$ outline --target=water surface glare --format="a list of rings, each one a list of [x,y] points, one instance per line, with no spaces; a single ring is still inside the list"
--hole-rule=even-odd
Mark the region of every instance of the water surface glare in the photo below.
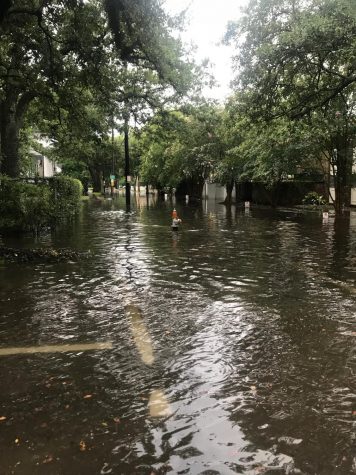
[[[196,206],[174,203],[183,224],[178,234],[170,229],[171,202],[136,201],[130,212],[126,212],[122,199],[87,201],[77,221],[39,238],[3,238],[3,244],[14,247],[49,246],[89,251],[91,256],[78,262],[10,264],[0,260],[0,353],[1,357],[0,374],[0,475],[189,474],[348,475],[356,472],[356,291],[355,274],[356,252],[356,212],[337,221],[331,216],[323,221],[321,214],[293,210],[243,209],[206,202]]]

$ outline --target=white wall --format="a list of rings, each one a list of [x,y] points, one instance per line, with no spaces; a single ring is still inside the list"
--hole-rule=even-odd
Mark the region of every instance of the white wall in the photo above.
[[[356,207],[356,188],[352,188],[351,191],[351,205],[355,205]]]
[[[351,205],[356,206],[356,188],[352,188],[351,191]],[[330,188],[330,192],[331,194],[333,199],[335,199],[335,188]],[[332,203],[332,200],[329,196],[329,203]]]
[[[54,169],[53,164],[47,157],[43,157],[43,167],[44,177],[52,177],[54,174]]]
[[[216,200],[220,201],[224,201],[226,197],[227,193],[226,191],[226,187],[216,183],[212,183],[206,182],[205,183],[203,190],[203,198]],[[236,197],[236,190],[234,186],[232,194],[232,198],[235,199]]]

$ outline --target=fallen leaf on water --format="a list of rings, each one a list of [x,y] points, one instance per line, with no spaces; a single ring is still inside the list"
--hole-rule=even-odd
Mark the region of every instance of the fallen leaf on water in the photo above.
[[[106,427],[109,425],[105,422],[100,423],[102,424],[102,426]]]
[[[292,437],[284,436],[283,436],[278,438],[278,442],[284,443],[290,446],[297,445],[299,445],[302,441],[302,439],[297,439]]]
[[[0,421],[2,421],[6,420],[6,416],[0,416]]]
[[[83,398],[86,399],[92,398],[92,394],[86,394],[88,395],[84,395]]]
[[[49,456],[46,456],[42,463],[45,464],[49,463],[53,461],[53,456],[51,455],[47,455]]]
[[[86,445],[84,441],[82,439],[79,444],[79,447],[80,451],[85,451],[86,449]]]

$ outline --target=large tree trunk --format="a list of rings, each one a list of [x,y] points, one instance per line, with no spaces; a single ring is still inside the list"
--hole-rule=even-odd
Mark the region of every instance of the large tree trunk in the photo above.
[[[203,178],[199,177],[200,178],[189,178],[184,180],[177,186],[176,191],[176,197],[183,197],[188,194],[190,199],[200,200],[202,197],[203,189],[205,181]]]
[[[337,148],[336,167],[337,167],[335,179],[335,210],[336,214],[342,214],[343,210],[351,205],[351,181],[353,153],[352,147],[347,144],[346,139],[343,143],[339,143]]]
[[[224,199],[224,204],[228,204],[227,205],[231,204],[232,200],[232,193],[234,185],[234,181],[232,180],[230,180],[226,185],[226,190],[227,194],[225,200]]]
[[[8,96],[0,105],[0,123],[1,153],[1,167],[0,169],[1,173],[14,177],[18,176],[19,172],[19,157],[18,153],[19,147],[19,135],[20,125],[16,119],[16,95],[12,94]]]
[[[33,93],[24,93],[20,96],[12,91],[5,100],[0,105],[0,119],[1,165],[0,169],[1,173],[13,177],[18,177],[20,173],[19,138],[19,133],[23,125],[23,119],[31,100],[35,97]]]
[[[1,173],[7,175],[11,177],[15,177],[19,176],[20,171],[19,150],[19,132],[20,128],[18,123],[14,119],[12,113],[11,116],[6,117],[2,122],[1,127],[1,157],[2,155]]]
[[[12,6],[13,2],[12,0],[2,0],[2,1],[0,4],[0,24],[2,23],[7,13],[11,6]]]
[[[95,168],[91,167],[89,167],[89,170],[92,182],[93,188],[93,192],[101,193],[102,184],[102,180],[103,180],[101,172]]]

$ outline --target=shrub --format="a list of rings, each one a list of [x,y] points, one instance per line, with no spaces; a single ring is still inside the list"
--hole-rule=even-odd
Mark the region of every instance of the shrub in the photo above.
[[[64,176],[54,177],[45,181],[41,181],[37,184],[29,183],[3,176],[0,176],[0,229],[7,230],[31,230],[37,232],[44,228],[53,226],[59,221],[74,216],[79,210],[82,187],[81,183],[77,180]]]
[[[302,201],[303,204],[310,205],[323,205],[327,204],[325,198],[321,195],[320,195],[316,192],[310,192],[306,194]]]
[[[83,188],[82,183],[77,179],[60,175],[61,176],[56,176],[49,179],[49,187],[52,193],[53,210],[55,219],[58,220],[74,216],[79,210]]]

